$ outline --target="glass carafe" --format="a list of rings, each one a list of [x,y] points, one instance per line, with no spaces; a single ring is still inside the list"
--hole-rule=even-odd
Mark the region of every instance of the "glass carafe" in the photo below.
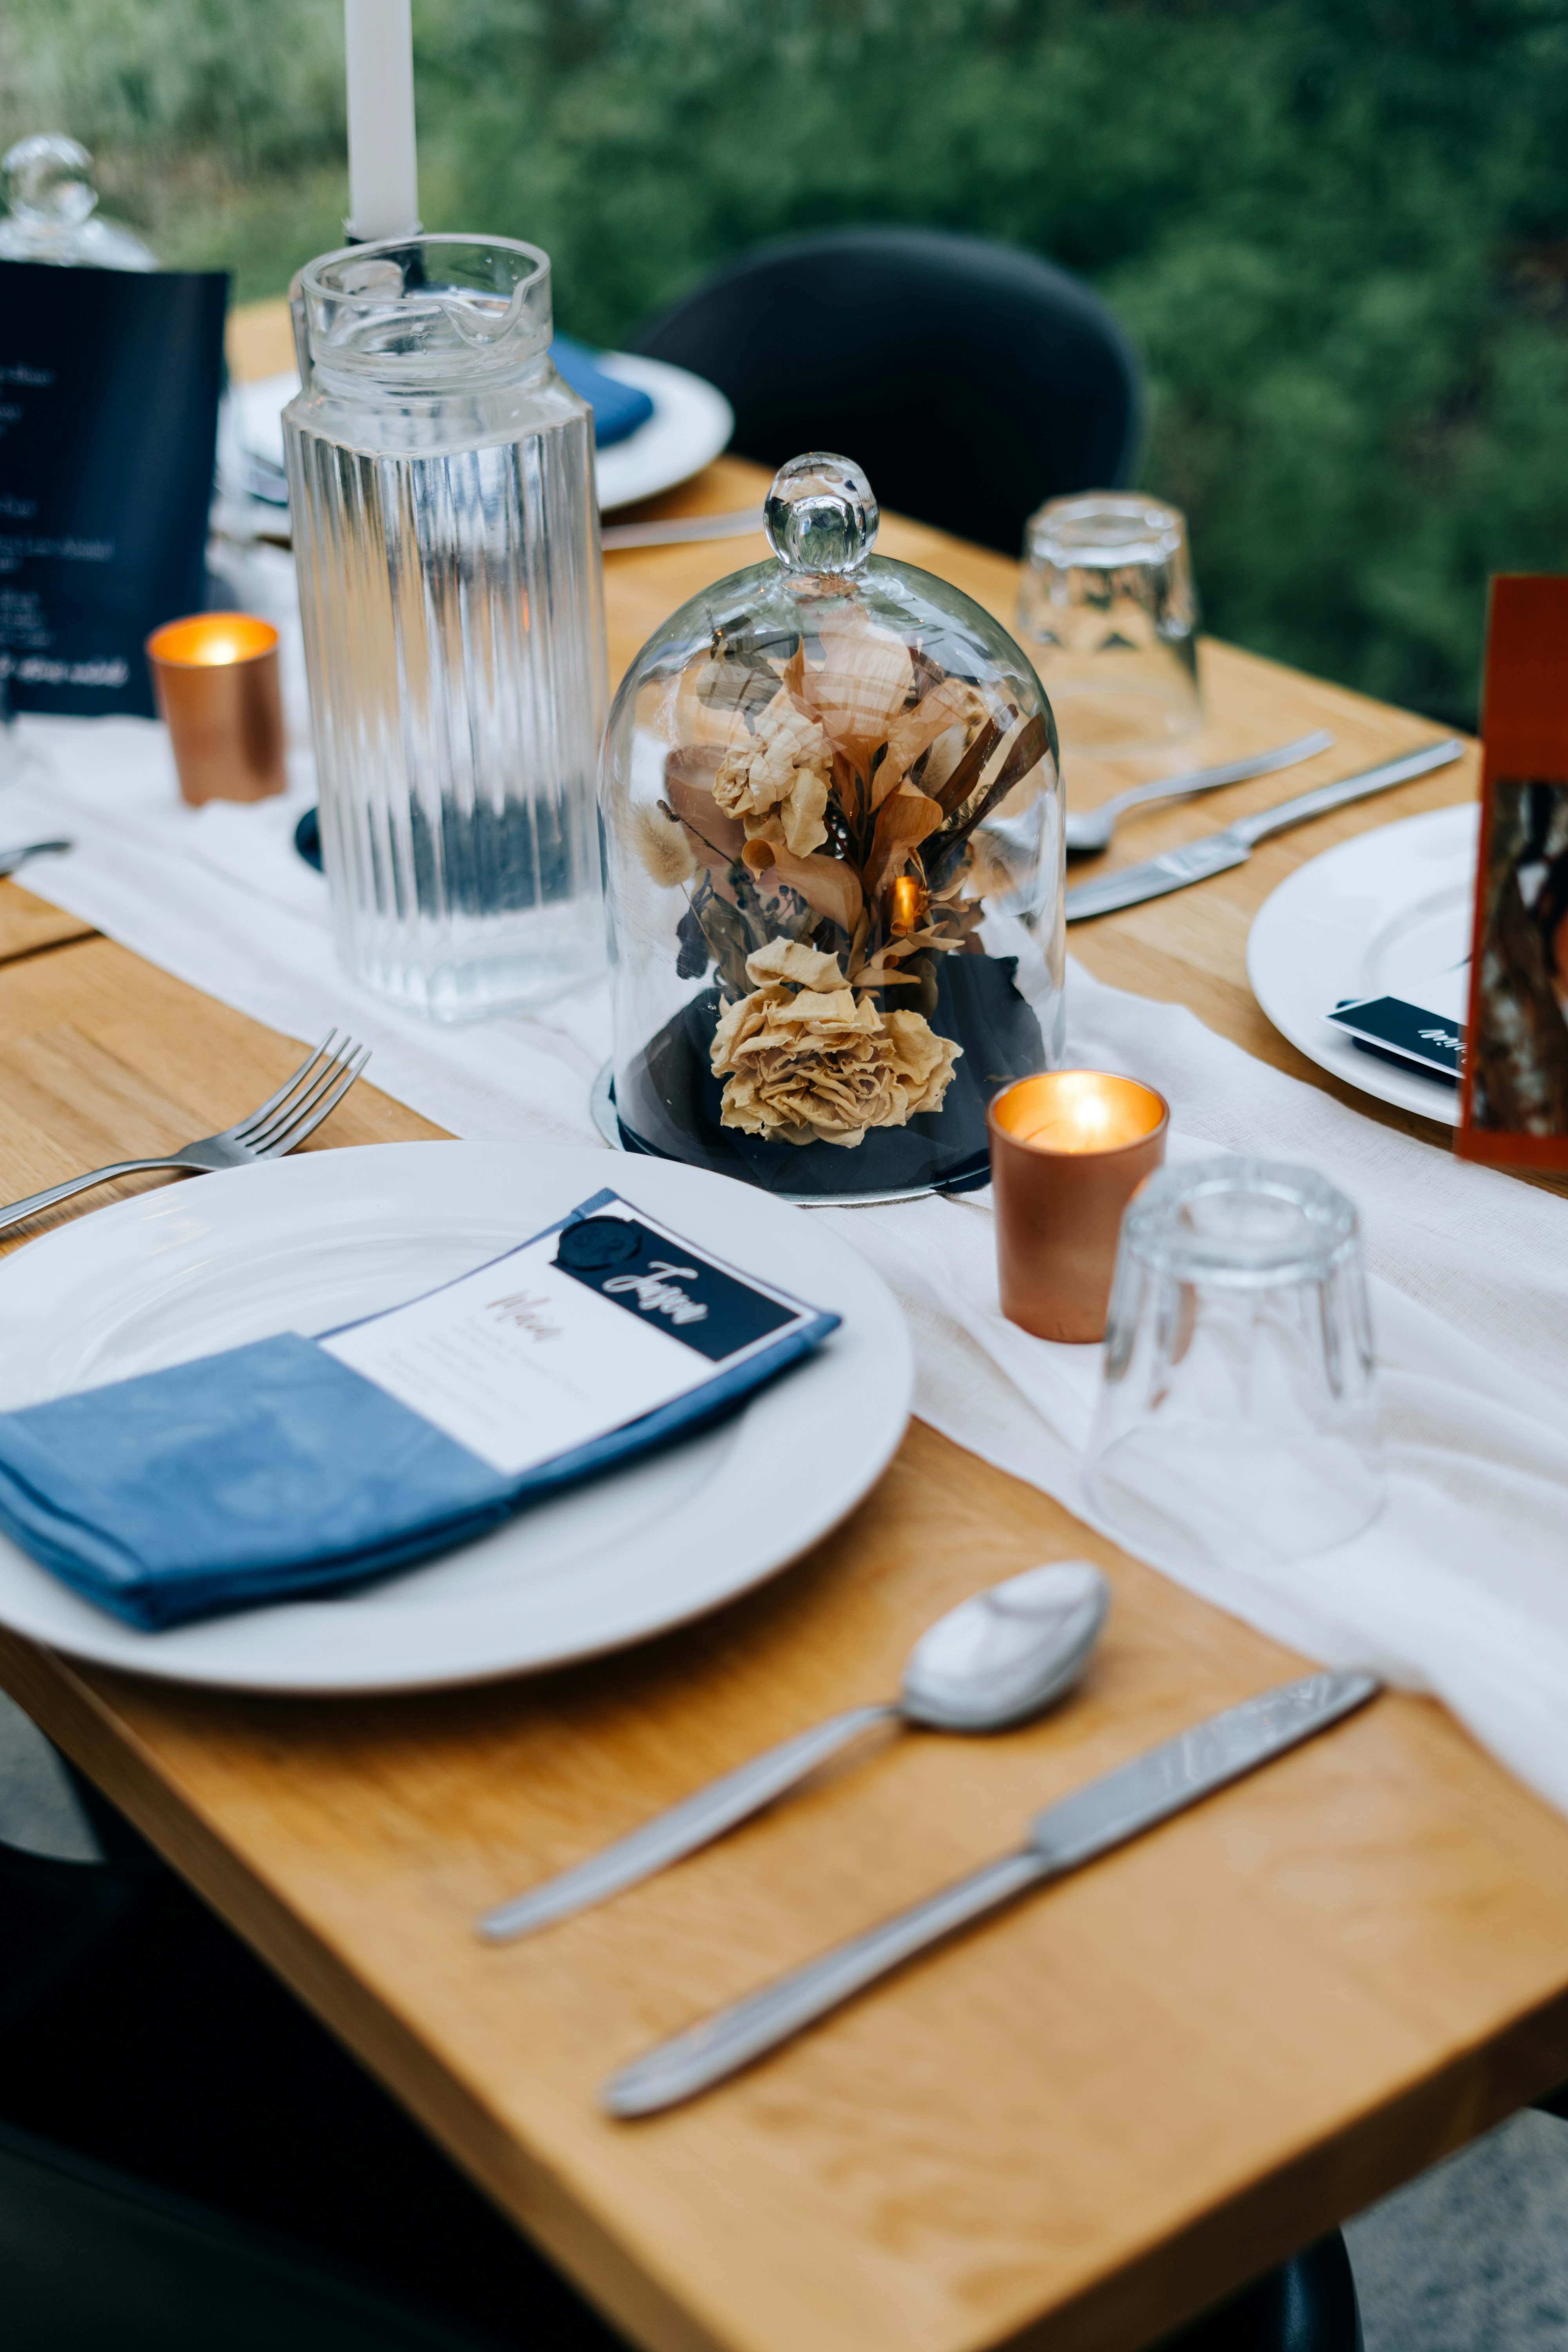
[[[321,832],[340,955],[356,974],[405,1005],[449,1021],[551,999],[592,975],[603,961],[594,781],[607,688],[591,412],[551,365],[550,261],[539,249],[509,240],[425,236],[331,254],[307,266],[292,289],[302,388],[284,414],[290,506],[321,793]]]

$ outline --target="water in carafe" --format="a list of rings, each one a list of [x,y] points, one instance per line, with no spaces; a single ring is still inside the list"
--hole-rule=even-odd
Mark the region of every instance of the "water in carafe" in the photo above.
[[[548,257],[510,241],[420,236],[327,257],[300,273],[292,294],[303,389],[284,414],[290,503],[321,792],[321,831],[339,950],[352,971],[398,1002],[447,1021],[549,1000],[594,975],[604,959],[594,780],[605,702],[605,656],[590,411],[552,367]]]

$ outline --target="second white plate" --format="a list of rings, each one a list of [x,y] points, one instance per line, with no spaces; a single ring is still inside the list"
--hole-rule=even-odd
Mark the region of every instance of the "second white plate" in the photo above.
[[[600,509],[607,510],[661,494],[685,481],[723,452],[734,430],[734,414],[725,396],[707,381],[681,368],[631,353],[596,352],[595,362],[605,374],[648,394],[654,404],[654,415],[624,439],[595,453]],[[290,372],[234,386],[232,393],[237,437],[242,446],[281,469],[284,460],[281,412],[299,391],[299,375]]]
[[[461,1683],[542,1667],[620,1647],[697,1616],[756,1584],[819,1541],[878,1480],[902,1436],[912,1394],[913,1356],[901,1309],[865,1258],[805,1213],[742,1185],[671,1162],[584,1149],[432,1142],[337,1150],[180,1182],[87,1215],[0,1262],[0,1410],[187,1360],[284,1329],[322,1331],[454,1278],[536,1232],[605,1185],[844,1320],[828,1342],[716,1429],[539,1507],[426,1565],[332,1597],[257,1609],[156,1633],[141,1633],[86,1602],[0,1536],[0,1623],[72,1655],[178,1681],[289,1693],[371,1691]]]
[[[1427,1118],[1456,1125],[1459,1099],[1457,1088],[1361,1051],[1326,1016],[1339,1000],[1389,994],[1421,1003],[1424,982],[1463,963],[1469,954],[1479,811],[1470,803],[1416,816],[1355,836],[1303,865],[1273,892],[1258,910],[1247,937],[1247,974],[1254,994],[1269,1021],[1309,1058],[1361,1091]]]

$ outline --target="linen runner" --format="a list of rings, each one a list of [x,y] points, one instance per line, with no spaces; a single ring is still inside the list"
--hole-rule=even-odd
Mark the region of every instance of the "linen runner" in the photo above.
[[[1172,1102],[1172,1159],[1237,1150],[1316,1166],[1349,1194],[1362,1213],[1383,1387],[1391,1497],[1379,1521],[1351,1543],[1290,1567],[1246,1572],[1152,1562],[1217,1605],[1330,1665],[1364,1665],[1441,1698],[1506,1767],[1568,1813],[1568,1202],[1388,1129],[1211,1034],[1187,1009],[1108,989],[1074,964],[1068,988],[1068,1060],[1146,1078]],[[25,868],[26,886],[211,995],[292,1036],[312,1041],[335,1021],[372,1044],[378,1086],[459,1137],[580,1143],[594,1140],[588,1089],[609,1048],[608,996],[601,984],[535,1014],[445,1029],[393,1010],[342,972],[332,955],[324,884],[294,854],[291,830],[314,796],[308,760],[298,754],[289,796],[253,806],[179,803],[165,738],[151,721],[21,720],[21,774],[0,793],[0,842],[66,831],[79,847]],[[952,1438],[1093,1522],[1079,1476],[1099,1374],[1099,1350],[1039,1342],[1003,1320],[996,1307],[992,1205],[986,1191],[881,1208],[819,1211],[876,1265],[898,1295],[917,1335],[917,1412]]]

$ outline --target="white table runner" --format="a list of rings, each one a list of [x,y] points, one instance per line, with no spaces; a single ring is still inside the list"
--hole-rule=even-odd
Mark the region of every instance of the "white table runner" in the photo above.
[[[1568,1812],[1568,1202],[1409,1139],[1268,1067],[1207,1030],[1187,1010],[1106,989],[1074,966],[1069,987],[1069,1059],[1146,1077],[1173,1103],[1172,1157],[1238,1150],[1318,1167],[1361,1209],[1373,1285],[1392,1490],[1383,1517],[1356,1541],[1283,1570],[1201,1572],[1154,1561],[1213,1601],[1328,1664],[1362,1664],[1440,1696],[1509,1769]],[[163,731],[145,721],[21,721],[22,772],[0,794],[0,843],[68,831],[79,846],[26,868],[26,886],[208,993],[289,1034],[311,1042],[336,1021],[373,1045],[377,1085],[465,1138],[592,1141],[588,1088],[609,1047],[608,998],[597,986],[542,1013],[447,1030],[390,1009],[343,974],[332,956],[324,886],[295,856],[291,831],[314,790],[303,758],[286,800],[190,812],[178,802]],[[917,1411],[955,1440],[1089,1517],[1079,1478],[1098,1377],[1098,1351],[1035,1341],[997,1313],[989,1192],[876,1209],[821,1210],[877,1264],[901,1300],[920,1339]]]

